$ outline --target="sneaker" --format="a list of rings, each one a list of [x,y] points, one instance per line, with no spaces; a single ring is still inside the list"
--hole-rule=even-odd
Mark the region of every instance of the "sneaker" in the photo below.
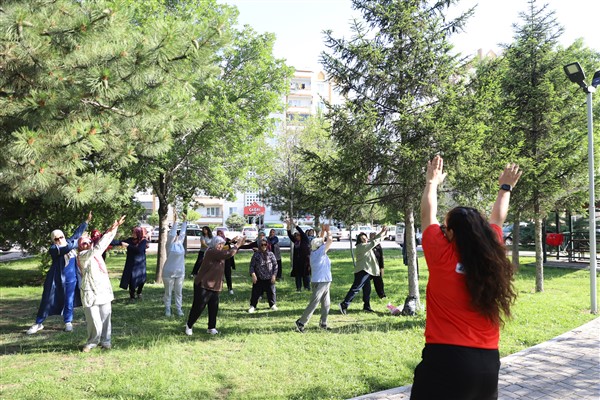
[[[186,323],[185,330],[185,334],[189,336],[192,336],[193,333],[192,328],[189,328]]]
[[[105,344],[101,344],[102,349],[106,350],[110,350],[112,347],[111,343],[103,343]]]
[[[342,304],[344,303],[340,303],[339,306],[339,307],[341,314],[346,315],[347,315],[347,307]]]
[[[213,335],[215,335],[219,333],[215,328],[211,328],[213,329],[207,329],[207,333]]]
[[[278,308],[275,304],[269,308],[273,311],[277,311],[278,309]]]
[[[297,332],[303,333],[305,332],[304,325],[297,320],[295,322]]]
[[[177,311],[177,316],[182,317],[180,316],[184,316],[184,312],[180,309],[178,310]]]
[[[229,294],[232,295],[234,294],[234,291],[233,290],[229,290]]]
[[[248,313],[255,313],[256,310],[255,307],[251,306],[248,310]]]
[[[90,345],[86,345],[82,348],[82,352],[87,353],[91,352],[91,350],[95,347]]]
[[[65,322],[65,332],[72,332],[73,330],[73,326],[71,322],[67,322],[66,324]]]
[[[35,324],[30,327],[27,331],[27,332],[25,333],[29,335],[34,334],[43,329],[44,329],[44,327],[41,323],[39,324]]]
[[[319,322],[319,327],[324,330],[329,331],[332,329],[326,324],[320,323]]]
[[[363,309],[363,311],[371,313],[375,312],[374,311],[370,306],[364,306]]]
[[[165,312],[165,316],[167,317],[171,317],[171,311],[170,309],[166,309]]]
[[[142,295],[143,294],[140,293],[136,294],[136,299],[142,299]]]

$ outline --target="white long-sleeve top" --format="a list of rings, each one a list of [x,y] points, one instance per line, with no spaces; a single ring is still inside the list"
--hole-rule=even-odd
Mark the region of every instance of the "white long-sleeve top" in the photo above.
[[[176,278],[185,276],[185,251],[184,242],[187,226],[187,222],[183,222],[180,229],[180,234],[177,236],[177,228],[175,222],[168,234],[166,246],[167,255],[167,259],[164,265],[162,275],[163,278]]]
[[[89,250],[80,251],[77,260],[81,275],[81,282],[80,286],[82,305],[85,307],[90,307],[96,305],[102,305],[111,302],[114,298],[113,291],[106,266],[102,255],[116,235],[117,228],[104,234],[97,244]]]

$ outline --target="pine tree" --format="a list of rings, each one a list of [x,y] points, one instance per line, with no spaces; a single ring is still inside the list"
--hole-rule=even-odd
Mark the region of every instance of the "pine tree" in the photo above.
[[[347,182],[349,187],[361,185],[364,189],[348,191],[350,203],[360,200],[351,193],[363,195],[366,187],[370,194],[361,201],[368,203],[385,203],[388,208],[404,212],[408,238],[414,238],[414,212],[424,184],[423,166],[439,148],[439,141],[436,137],[440,123],[433,118],[433,106],[442,100],[452,84],[451,79],[458,65],[458,58],[452,54],[448,38],[452,32],[460,30],[471,11],[449,22],[445,17],[445,12],[455,1],[438,2],[390,0],[353,0],[353,7],[362,13],[363,22],[354,21],[351,39],[335,39],[330,31],[326,33],[326,43],[331,52],[322,56],[325,69],[347,99],[346,105],[332,108],[333,137],[339,147],[340,158],[346,166],[338,169],[347,174],[335,176]],[[416,245],[414,239],[406,243],[409,256],[409,294],[419,297],[416,270]]]

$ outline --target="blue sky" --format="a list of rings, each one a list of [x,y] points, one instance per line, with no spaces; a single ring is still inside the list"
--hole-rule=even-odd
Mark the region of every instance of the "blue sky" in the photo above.
[[[324,50],[322,30],[331,29],[336,37],[349,36],[349,23],[353,17],[358,15],[351,7],[351,0],[219,0],[219,2],[235,5],[240,10],[239,23],[250,25],[259,32],[274,32],[278,38],[273,51],[278,58],[287,58],[288,64],[300,69],[320,69],[318,59],[320,52]],[[478,4],[477,10],[466,27],[466,32],[456,35],[453,41],[457,50],[464,54],[474,54],[478,49],[500,51],[499,43],[510,43],[513,36],[513,24],[520,21],[518,17],[519,12],[527,9],[527,0],[463,0],[455,8],[458,12]],[[548,3],[550,9],[555,11],[557,19],[565,30],[561,40],[562,45],[568,45],[581,36],[587,46],[600,50],[600,0],[538,0],[538,4]]]

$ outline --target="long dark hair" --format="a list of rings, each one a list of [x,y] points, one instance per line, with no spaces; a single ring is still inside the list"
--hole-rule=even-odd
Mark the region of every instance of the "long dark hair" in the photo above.
[[[459,255],[459,260],[465,271],[467,289],[471,298],[471,305],[492,322],[499,325],[504,322],[502,317],[511,318],[510,308],[517,296],[512,282],[514,271],[514,267],[506,257],[504,246],[499,242],[497,234],[478,210],[468,207],[456,207],[447,214],[446,221],[447,229],[452,229],[454,234],[453,238]]]
[[[212,231],[211,230],[209,226],[204,226],[203,225],[202,230],[203,235],[204,233],[205,228],[208,234],[208,238],[212,239],[213,237]]]
[[[364,236],[368,238],[366,234],[367,233],[361,232],[357,235],[356,240],[355,246],[356,246],[363,243],[360,238],[362,237],[360,236]]]

